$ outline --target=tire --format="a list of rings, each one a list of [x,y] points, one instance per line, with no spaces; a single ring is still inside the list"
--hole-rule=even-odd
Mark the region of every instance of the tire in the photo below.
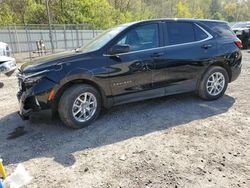
[[[205,100],[215,100],[223,96],[227,88],[229,82],[229,78],[228,73],[223,67],[217,66],[213,66],[209,68],[201,79],[198,86],[198,90],[197,92],[200,98],[204,99]],[[216,80],[216,78],[220,78],[218,82],[213,82],[213,79]],[[223,82],[223,78],[224,80],[224,85]]]
[[[74,85],[66,90],[61,97],[59,102],[58,109],[59,114],[60,118],[66,126],[77,129],[85,127],[89,125],[95,120],[96,120],[100,113],[101,107],[101,97],[98,91],[93,87],[89,85],[85,84],[76,84],[78,85]]]

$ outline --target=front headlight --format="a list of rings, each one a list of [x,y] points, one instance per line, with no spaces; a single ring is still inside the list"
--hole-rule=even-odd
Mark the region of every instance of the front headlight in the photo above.
[[[9,60],[4,62],[0,64],[0,72],[5,74],[9,72],[14,71],[16,68],[16,63],[14,59],[13,60]]]
[[[17,74],[17,77],[21,79],[22,81],[23,79],[23,81],[26,86],[35,84],[35,83],[39,82],[42,78],[46,76],[46,74],[48,71],[49,70],[44,70],[42,71],[26,75],[22,75],[21,73]]]
[[[28,77],[24,79],[25,86],[26,85],[32,85],[36,83],[44,77],[45,76],[36,76],[34,77]]]

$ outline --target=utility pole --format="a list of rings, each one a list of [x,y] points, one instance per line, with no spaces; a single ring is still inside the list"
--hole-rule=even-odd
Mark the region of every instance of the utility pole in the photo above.
[[[140,0],[140,18],[142,21],[142,0]]]
[[[173,16],[173,4],[172,0],[170,0],[170,13],[171,17],[170,15],[171,19]]]
[[[49,36],[50,40],[52,53],[54,53],[54,47],[52,35],[52,27],[50,14],[49,7],[49,0],[45,0],[46,2],[46,8],[48,19],[49,32]]]

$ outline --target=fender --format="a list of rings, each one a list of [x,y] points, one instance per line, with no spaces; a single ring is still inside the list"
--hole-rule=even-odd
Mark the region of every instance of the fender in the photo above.
[[[201,79],[207,71],[211,66],[219,66],[224,68],[228,73],[229,79],[229,84],[232,80],[232,71],[230,67],[233,66],[234,62],[237,61],[237,58],[232,58],[232,56],[227,56],[225,60],[225,57],[218,57],[216,58],[212,61],[208,62],[205,66],[205,67],[199,76],[198,80],[197,78],[197,83],[196,88],[200,87],[199,86],[199,84]]]
[[[59,83],[53,88],[55,92],[55,95],[52,106],[57,107],[59,100],[64,91],[72,85],[72,84],[83,83],[89,84],[96,88],[100,93],[102,98],[104,108],[110,108],[111,104],[112,106],[113,101],[112,99],[108,99],[107,96],[110,95],[110,91],[109,87],[105,87],[106,89],[107,90],[104,89],[98,81],[98,80],[94,75],[94,73],[90,70],[80,68],[68,72],[63,79],[61,79]]]

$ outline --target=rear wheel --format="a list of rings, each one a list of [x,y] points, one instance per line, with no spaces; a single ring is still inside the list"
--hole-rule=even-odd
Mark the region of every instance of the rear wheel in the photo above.
[[[227,88],[229,80],[229,77],[227,72],[224,68],[217,66],[213,66],[209,68],[201,80],[199,84],[198,90],[198,94],[202,99],[209,100],[214,100],[219,98],[224,95],[225,92]]]
[[[91,123],[99,116],[101,107],[101,98],[99,92],[93,87],[89,85],[83,84],[78,84],[80,85],[75,85],[66,90],[63,94],[59,102],[58,110],[61,120],[68,126],[72,128],[81,128],[85,127]]]

